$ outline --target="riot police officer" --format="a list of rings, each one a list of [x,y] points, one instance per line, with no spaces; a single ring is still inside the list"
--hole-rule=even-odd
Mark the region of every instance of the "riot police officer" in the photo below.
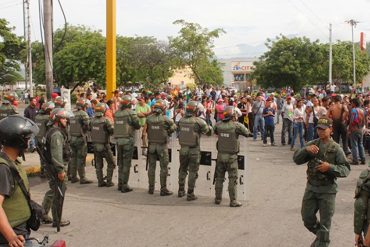
[[[189,170],[187,200],[189,201],[196,200],[197,198],[194,193],[194,189],[197,176],[197,173],[199,169],[200,155],[200,138],[201,134],[212,135],[212,128],[209,127],[204,120],[197,116],[198,110],[198,102],[194,101],[190,101],[186,107],[186,112],[184,117],[180,119],[179,124],[180,131],[179,132],[179,142],[181,146],[180,151],[179,185],[178,197],[183,197],[185,194],[185,180]]]
[[[8,116],[18,114],[12,104],[17,98],[16,94],[15,93],[12,93],[4,95],[2,102],[2,103],[0,106],[0,120],[7,117]],[[1,148],[1,142],[0,144],[0,150]]]
[[[331,220],[334,213],[336,192],[338,191],[336,180],[339,177],[347,177],[350,171],[350,167],[343,150],[331,137],[332,129],[332,120],[325,116],[318,119],[317,131],[319,138],[307,143],[306,146],[296,151],[293,158],[295,163],[299,165],[308,162],[307,173],[307,182],[305,192],[303,197],[301,213],[305,227],[311,232],[317,236],[311,246],[320,247],[329,246],[330,240],[329,235],[331,224]],[[320,214],[320,221],[316,216],[318,211]]]
[[[355,193],[354,212],[354,224],[355,242],[355,246],[362,246],[361,243],[365,246],[370,246],[370,230],[369,226],[370,216],[370,206],[369,202],[370,196],[369,198],[370,192],[370,166],[367,170],[362,171],[358,179]]]
[[[238,139],[239,135],[244,135],[242,136],[248,137],[250,133],[248,129],[245,126],[238,122],[233,121],[235,116],[234,107],[229,106],[224,109],[224,119],[216,124],[214,128],[214,132],[218,135],[217,148],[218,152],[217,156],[217,160],[215,172],[215,204],[220,204],[222,199],[223,181],[224,183],[225,174],[226,170],[228,172],[229,182],[228,188],[229,192],[230,202],[230,207],[238,207],[242,205],[241,203],[237,201],[238,165],[237,158],[240,148],[240,144]]]
[[[65,99],[63,97],[59,96],[57,96],[54,100],[55,108],[65,108],[66,103],[67,103]]]
[[[94,156],[96,172],[98,183],[98,187],[110,187],[115,185],[112,181],[113,172],[115,167],[115,163],[112,152],[110,144],[110,137],[113,133],[113,126],[109,120],[103,116],[106,110],[106,106],[102,103],[98,103],[95,107],[95,116],[90,123],[91,135],[91,140],[94,146]],[[105,158],[107,162],[107,172],[106,181],[104,181],[103,174],[103,158]]]
[[[50,190],[45,193],[42,205],[45,211],[45,215],[43,217],[43,223],[48,224],[53,223],[52,227],[62,226],[66,226],[71,223],[67,220],[61,220],[61,216],[60,211],[62,210],[59,203],[56,199],[59,193],[63,193],[63,199],[66,189],[65,174],[65,170],[71,154],[68,142],[68,138],[66,129],[68,120],[71,116],[64,109],[56,108],[50,113],[49,123],[47,124],[50,126],[43,141],[43,152],[45,160],[47,163],[45,167],[47,170]],[[55,179],[59,180],[60,187],[57,189],[55,185],[57,181]],[[52,219],[47,215],[52,208]]]
[[[8,116],[17,114],[16,110],[15,109],[12,105],[12,102],[16,100],[16,95],[13,93],[5,95],[4,96],[2,101],[2,105],[0,107],[0,120]]]
[[[139,120],[136,113],[131,110],[131,104],[132,98],[129,94],[122,97],[120,104],[120,110],[115,113],[114,118],[114,136],[116,140],[117,150],[117,162],[119,171],[118,172],[118,189],[123,193],[132,191],[128,184],[130,172],[132,158],[134,150],[134,131],[140,128]]]
[[[71,182],[73,183],[80,182],[80,184],[88,184],[93,182],[87,179],[85,175],[85,168],[87,152],[87,136],[86,136],[89,126],[89,118],[85,110],[87,105],[86,101],[83,99],[79,99],[76,103],[76,107],[77,111],[73,114],[75,116],[70,119],[70,133],[71,139],[70,144],[72,152],[72,159],[70,164]],[[79,180],[77,177],[77,171],[79,176]]]
[[[156,162],[158,158],[160,162],[160,183],[161,187],[160,194],[162,196],[166,196],[174,194],[167,189],[167,183],[168,169],[169,157],[167,144],[168,140],[168,136],[172,134],[176,130],[176,126],[172,120],[168,118],[164,115],[166,107],[164,102],[160,99],[156,101],[153,107],[153,114],[147,117],[147,126],[149,144],[148,151],[148,159],[149,167],[148,171],[149,187],[148,193],[153,195],[154,191],[155,179]]]
[[[38,127],[39,127],[39,131],[37,135],[36,136],[36,144],[38,151],[38,152],[42,152],[43,148],[43,144],[42,140],[46,134],[48,127],[47,125],[49,121],[50,112],[55,108],[55,104],[54,103],[50,101],[51,102],[45,102],[41,107],[41,109],[38,113],[35,118],[35,122]],[[43,178],[44,174],[45,161],[40,156],[41,170],[41,175]]]
[[[0,153],[0,209],[2,212],[0,216],[1,227],[0,228],[0,246],[24,246],[31,230],[27,227],[27,222],[31,215],[30,208],[15,174],[18,174],[22,181],[25,189],[29,191],[29,184],[26,172],[22,166],[19,156],[23,156],[24,151],[27,149],[29,139],[33,136],[37,134],[38,130],[37,126],[30,120],[21,116],[10,116],[0,120],[0,143],[4,146]]]

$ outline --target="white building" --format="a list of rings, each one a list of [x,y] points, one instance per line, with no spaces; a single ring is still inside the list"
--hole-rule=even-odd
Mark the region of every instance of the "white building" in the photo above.
[[[252,87],[252,82],[250,79],[250,75],[254,68],[253,64],[258,58],[231,58],[229,59],[222,59],[218,60],[224,65],[222,67],[224,79],[224,84],[227,86],[232,86],[242,91],[248,88]]]

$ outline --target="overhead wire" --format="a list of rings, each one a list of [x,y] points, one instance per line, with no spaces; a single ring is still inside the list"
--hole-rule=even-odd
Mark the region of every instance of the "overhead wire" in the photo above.
[[[294,4],[292,0],[289,0],[289,1],[294,8],[298,11],[302,13],[305,17],[307,21],[311,23],[311,25],[317,28],[318,28],[319,31],[326,36],[328,34],[323,31],[323,27],[321,25],[317,25],[319,24],[313,22],[309,16],[308,18],[308,15]],[[326,32],[326,29],[325,30]]]
[[[11,3],[10,5],[10,3],[6,5],[2,6],[1,7],[2,11],[4,9],[15,7],[24,4],[22,2],[20,3],[13,3],[15,2]]]
[[[55,51],[58,51],[61,46],[62,46],[65,40],[65,38],[67,31],[67,25],[68,27],[66,16],[62,5],[60,1],[61,0],[58,0],[59,5],[62,13],[63,14],[64,22],[64,32],[61,40],[57,46],[56,45]]]

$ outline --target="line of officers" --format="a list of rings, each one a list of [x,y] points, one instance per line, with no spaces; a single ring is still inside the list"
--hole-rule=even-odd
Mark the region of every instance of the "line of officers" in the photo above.
[[[132,188],[129,185],[130,168],[134,150],[134,131],[140,129],[139,118],[131,108],[132,97],[126,94],[121,100],[119,110],[115,112],[113,125],[104,115],[107,106],[103,103],[98,103],[95,107],[95,118],[90,119],[85,111],[87,106],[86,101],[81,99],[76,102],[77,111],[71,114],[63,108],[63,102],[59,102],[58,98],[54,102],[48,102],[43,105],[40,114],[36,116],[35,121],[40,129],[37,139],[39,145],[43,145],[42,150],[51,150],[51,156],[63,157],[63,165],[68,167],[67,171],[68,179],[73,183],[79,182],[83,184],[92,183],[85,177],[85,167],[87,152],[87,132],[90,131],[93,146],[96,172],[99,187],[109,187],[114,186],[112,179],[115,164],[110,144],[110,138],[112,134],[115,139],[117,151],[118,179],[118,190],[124,193],[131,192]],[[251,132],[235,120],[234,107],[226,107],[224,113],[225,119],[218,123],[212,129],[202,118],[198,117],[198,102],[192,100],[187,104],[185,116],[179,122],[178,127],[172,120],[165,116],[166,103],[158,99],[152,109],[152,113],[147,117],[148,151],[148,194],[154,194],[155,188],[155,174],[157,158],[160,163],[160,196],[166,196],[174,194],[167,189],[167,184],[169,157],[167,144],[170,135],[179,128],[179,141],[180,145],[179,156],[180,163],[178,179],[178,197],[185,197],[189,202],[198,199],[194,192],[201,157],[200,140],[202,133],[209,136],[214,133],[218,135],[217,147],[218,153],[215,174],[215,203],[220,204],[222,200],[223,183],[225,179],[225,173],[228,172],[229,183],[228,187],[230,200],[230,207],[238,207],[242,205],[237,199],[238,168],[237,157],[240,145],[238,140],[239,134],[247,137]],[[50,141],[49,127],[58,128],[64,137],[58,141]],[[107,160],[107,170],[105,178],[103,174],[103,158]],[[60,162],[56,162],[52,159],[62,172]],[[188,175],[187,192],[185,188],[185,180]],[[68,119],[69,125],[64,124],[64,119]],[[60,154],[53,151],[58,149]],[[71,149],[71,156],[67,151]],[[64,147],[53,147],[60,145]]]

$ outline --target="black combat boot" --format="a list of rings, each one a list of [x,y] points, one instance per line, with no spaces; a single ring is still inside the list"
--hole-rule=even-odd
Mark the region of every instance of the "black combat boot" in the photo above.
[[[215,198],[215,204],[219,205],[221,203],[222,199],[222,186],[220,189],[216,189]]]
[[[106,187],[107,185],[107,184],[104,180],[102,181],[98,181],[98,187]]]
[[[196,200],[198,199],[196,195],[195,197],[194,191],[192,189],[188,189],[187,196],[187,201],[191,201]]]
[[[123,185],[122,188],[121,192],[123,193],[127,193],[133,191],[133,189],[131,188],[126,184],[127,185]]]
[[[154,194],[154,186],[150,185],[149,184],[148,194],[152,194],[150,195]]]
[[[185,189],[183,185],[180,185],[179,187],[178,194],[179,199],[180,198],[185,196]]]
[[[60,223],[60,227],[64,227],[70,225],[70,221],[68,220],[64,220],[62,219]],[[53,222],[52,227],[57,227],[57,223],[55,222]]]
[[[106,187],[111,187],[115,185],[112,181],[113,174],[113,170],[107,172],[106,183]]]
[[[166,187],[162,187],[160,191],[160,196],[168,196],[173,194],[173,192],[169,191]]]

